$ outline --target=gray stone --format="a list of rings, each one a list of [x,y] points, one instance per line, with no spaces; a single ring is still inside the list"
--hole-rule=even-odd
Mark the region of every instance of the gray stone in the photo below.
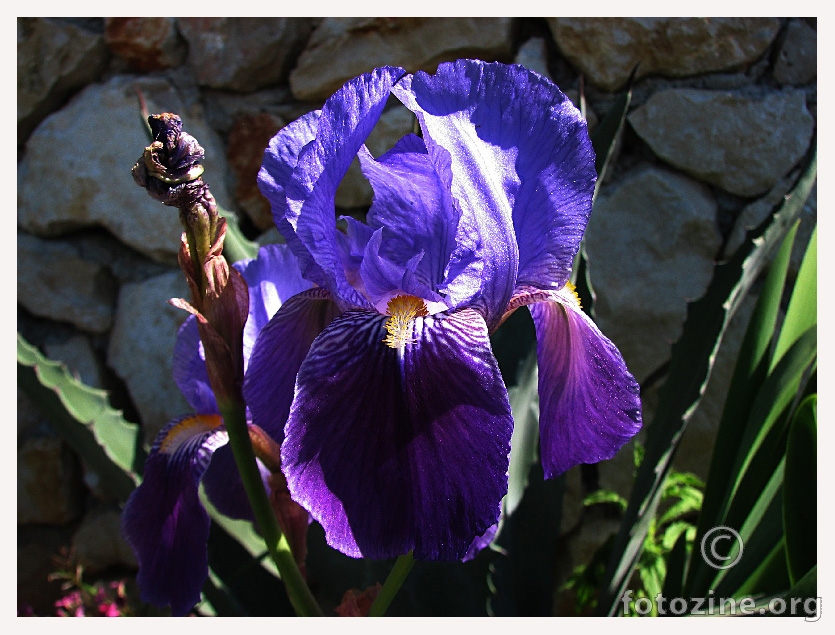
[[[704,292],[712,274],[712,260],[720,244],[720,236],[715,226],[716,204],[709,190],[704,186],[676,173],[663,169],[639,167],[602,192],[595,205],[585,237],[591,280],[597,294],[595,309],[597,321],[602,331],[618,346],[631,372],[640,382],[670,357],[670,344],[678,338],[685,315],[686,300],[699,298]]]
[[[175,112],[183,118],[185,130],[194,136],[206,151],[204,180],[209,184],[215,197],[223,207],[232,202],[225,181],[228,170],[221,139],[204,124],[200,107],[184,103],[177,92],[164,78],[117,76],[105,83],[90,85],[61,110],[47,118],[33,133],[28,142],[25,156],[18,166],[18,226],[28,232],[44,236],[53,236],[86,226],[103,226],[129,246],[157,261],[175,264],[182,229],[177,210],[155,201],[132,180],[131,169],[149,142],[149,134],[143,124],[136,89],[142,91],[150,113]]]
[[[80,526],[74,535],[72,541],[72,551],[77,558],[78,563],[84,568],[85,573],[93,575],[100,573],[112,566],[123,566],[136,568],[137,564],[134,554],[122,535],[119,510],[104,506],[89,511],[84,517]]]
[[[44,348],[47,355],[50,359],[64,363],[71,374],[86,385],[97,388],[104,388],[104,377],[101,365],[94,351],[89,338],[84,335],[78,334],[61,343],[46,343]]]
[[[177,19],[180,31],[189,44],[189,63],[200,85],[246,92],[285,82],[291,65],[309,36],[315,22],[309,18],[291,17],[191,17]]]
[[[786,85],[800,85],[809,83],[816,78],[817,70],[817,31],[803,20],[791,20],[787,26],[785,38],[778,54],[774,69],[774,78],[780,83]]]
[[[21,388],[17,386],[17,435],[18,439],[28,436],[35,436],[42,435],[44,430],[49,434],[49,426],[44,420],[40,411]]]
[[[80,257],[76,249],[62,242],[42,240],[18,231],[17,270],[17,287],[18,303],[35,315],[53,320],[70,322],[80,329],[93,333],[105,333],[112,323],[116,292],[116,282],[105,267]]]
[[[423,70],[433,73],[439,63],[466,57],[508,61],[512,54],[512,18],[435,18],[431,17],[361,18],[327,17],[317,27],[290,75],[291,90],[298,100],[323,101],[350,79],[380,66],[400,66],[411,72]]]
[[[140,415],[146,440],[151,443],[162,426],[174,417],[190,412],[190,408],[172,379],[172,353],[179,325],[186,319],[187,313],[168,304],[170,298],[191,298],[184,275],[179,270],[140,282],[126,284],[120,289],[115,322],[108,348],[108,363],[124,382]]]
[[[727,251],[729,255],[741,246],[747,232],[756,227],[766,219],[782,200],[792,185],[792,179],[784,179],[765,196],[744,208],[736,222],[728,240]],[[800,223],[796,234],[788,270],[788,279],[793,279],[797,274],[801,264],[812,233],[817,224],[817,187],[815,183],[800,213],[799,218]]]
[[[414,131],[415,117],[407,108],[398,103],[384,112],[368,139],[366,145],[373,156],[378,157],[393,147],[400,138]],[[347,173],[336,192],[336,205],[341,208],[348,209],[367,207],[371,205],[373,194],[372,188],[360,169],[359,160],[355,158]]]
[[[521,46],[514,62],[523,66],[553,81],[547,66],[547,47],[543,38],[531,38]],[[586,110],[585,114],[589,131],[593,130],[599,120],[596,114],[586,102]],[[579,110],[580,106],[580,95],[577,89],[568,89],[558,86]]]
[[[22,144],[38,123],[47,115],[60,106],[67,97],[80,88],[93,81],[104,71],[108,58],[107,51],[102,34],[95,32],[76,22],[52,18],[17,17],[17,101],[18,145]]]
[[[545,40],[542,38],[535,37],[529,39],[520,47],[515,59],[514,63],[521,65],[553,81],[547,65],[547,48]]]
[[[630,125],[661,159],[698,178],[739,196],[752,197],[766,192],[798,162],[807,150],[814,128],[814,121],[806,108],[804,93],[797,91],[773,92],[758,100],[735,92],[672,89],[657,93],[628,117]]]
[[[592,18],[546,18],[558,48],[574,67],[587,76],[588,81],[605,90],[614,91],[623,87],[636,64],[640,63],[636,77],[658,74],[669,77],[682,77],[738,68],[754,62],[764,53],[777,34],[781,24],[781,19],[765,17],[731,18],[596,17]]]
[[[80,471],[77,459],[58,436],[47,436],[27,437],[18,443],[17,458],[17,524],[35,523],[51,525],[60,525],[74,520],[80,515],[83,501],[83,488]]]

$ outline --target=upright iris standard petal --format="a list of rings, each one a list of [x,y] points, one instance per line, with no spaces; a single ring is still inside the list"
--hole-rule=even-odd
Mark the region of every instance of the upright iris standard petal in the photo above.
[[[241,271],[249,289],[249,315],[243,332],[243,350],[245,366],[247,365],[254,343],[260,331],[280,308],[283,302],[296,295],[311,288],[312,283],[302,277],[298,261],[286,245],[275,244],[260,247],[257,258],[234,265]]]
[[[536,327],[539,373],[541,460],[546,478],[552,478],[580,463],[592,463],[611,458],[641,427],[641,406],[638,385],[628,370],[619,351],[581,310],[573,293],[566,289],[550,295],[552,300],[533,304],[529,307]]]
[[[485,533],[498,519],[501,499],[506,490],[509,444],[513,424],[508,399],[490,344],[485,322],[478,312],[470,309],[413,320],[412,340],[397,350],[384,344],[386,318],[367,311],[350,311],[337,318],[314,342],[298,374],[296,397],[288,419],[282,451],[282,464],[292,496],[324,526],[328,543],[348,555],[380,559],[397,556],[412,550],[418,559],[450,560],[463,558],[476,537]]]
[[[139,567],[137,579],[143,601],[162,606],[170,605],[173,615],[184,615],[198,602],[208,569],[207,543],[209,531],[209,518],[198,498],[198,486],[214,451],[229,440],[218,415],[195,415],[173,421],[161,430],[146,461],[143,482],[129,497],[122,514],[123,533],[137,556]]]
[[[297,259],[305,278],[321,286],[325,286],[326,276],[307,249],[295,234],[294,227],[285,219],[286,201],[285,187],[290,183],[302,149],[315,138],[321,111],[317,110],[306,114],[281,129],[271,140],[265,151],[263,163],[257,178],[259,190],[270,201],[274,219],[279,230]]]
[[[515,269],[516,286],[558,290],[567,280],[591,210],[591,198],[595,181],[594,154],[583,118],[562,92],[549,81],[519,66],[463,60],[438,66],[437,75],[418,74],[394,87],[395,94],[419,116],[428,144],[437,144],[449,152],[452,159],[453,193],[462,206],[465,228],[474,223],[483,226],[481,235],[485,237],[484,256],[495,267],[497,263],[518,264],[518,273]],[[492,291],[506,303],[510,297],[502,287]],[[518,255],[504,248],[518,243]],[[510,276],[502,271],[496,272],[504,283]]]
[[[325,278],[320,284],[334,294],[334,300],[345,306],[370,307],[368,301],[346,279],[334,222],[336,190],[354,158],[380,117],[392,86],[404,73],[403,69],[384,67],[349,81],[326,102],[319,118],[315,139],[305,146],[298,156],[298,163],[284,189],[287,204],[283,209],[287,225],[279,224],[279,231],[292,230],[292,235],[286,238],[292,246],[297,239],[308,251]],[[306,277],[308,267],[302,269]]]
[[[313,341],[339,312],[328,291],[317,287],[297,295],[287,300],[260,333],[250,358],[243,388],[244,398],[253,417],[253,423],[267,432],[279,444],[284,436],[284,428],[293,398],[297,372]]]
[[[189,316],[178,330],[172,357],[172,371],[173,379],[188,403],[194,411],[207,414],[218,412],[216,400],[210,384],[205,362],[205,358],[195,316]]]
[[[455,239],[460,213],[451,196],[450,184],[442,178],[448,174],[448,166],[437,166],[433,164],[422,140],[414,135],[407,135],[391,150],[375,160],[363,146],[359,154],[361,166],[374,191],[374,200],[368,213],[367,222],[372,229],[386,229],[380,254],[384,257],[403,266],[417,254],[423,254],[415,273],[416,280],[426,288],[435,290],[444,282],[446,268],[455,245]]]

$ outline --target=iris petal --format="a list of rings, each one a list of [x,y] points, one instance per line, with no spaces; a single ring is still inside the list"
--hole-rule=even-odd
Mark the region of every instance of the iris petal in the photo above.
[[[384,257],[403,266],[417,254],[424,254],[414,275],[423,287],[434,290],[444,281],[446,268],[455,245],[455,237],[460,213],[451,197],[450,184],[444,182],[431,160],[421,139],[413,135],[407,135],[391,150],[376,160],[364,147],[359,154],[362,170],[374,189],[374,200],[368,214],[368,223],[373,229],[386,228],[380,252]]]
[[[172,356],[172,371],[173,379],[188,403],[195,412],[208,413],[219,413],[215,397],[211,388],[205,362],[205,358],[195,316],[189,316],[179,328]]]
[[[529,306],[536,327],[539,376],[541,459],[546,478],[553,478],[579,463],[592,463],[611,458],[641,427],[641,408],[638,384],[629,372],[618,349],[599,330],[580,308],[571,291],[564,290],[551,294],[551,301],[538,302]]]
[[[295,234],[295,230],[285,218],[285,211],[287,207],[285,188],[291,183],[292,173],[298,163],[299,155],[304,147],[315,139],[321,112],[317,110],[306,114],[281,129],[271,140],[264,154],[264,160],[257,179],[259,189],[270,202],[273,216],[278,229],[297,258],[305,278],[321,286],[325,284],[326,277],[314,260],[308,249]]]
[[[253,348],[243,386],[244,397],[253,418],[253,423],[260,427],[280,444],[284,436],[284,428],[293,398],[297,372],[314,339],[331,321],[339,311],[326,290],[317,287],[299,294],[287,300],[260,333]]]
[[[561,288],[567,279],[591,210],[591,198],[595,181],[594,154],[581,115],[553,83],[519,66],[463,60],[439,66],[436,75],[418,73],[392,90],[419,117],[428,146],[436,143],[450,152],[452,158],[453,192],[464,214],[459,232],[458,242],[467,246],[465,237],[476,229],[484,244],[467,245],[489,262],[492,270],[477,275],[497,277],[503,282],[511,279],[519,285],[554,290]],[[503,309],[511,295],[505,285],[495,282],[486,290],[494,300],[490,308],[492,317]]]
[[[350,311],[337,318],[315,341],[299,371],[296,397],[291,410],[282,447],[282,464],[291,494],[323,525],[329,544],[350,556],[383,559],[413,551],[417,559],[460,560],[477,537],[483,535],[498,519],[501,499],[507,488],[508,457],[512,420],[506,391],[492,353],[485,321],[476,311],[469,309],[453,313],[414,319],[411,343],[398,350],[384,345],[386,316],[363,311]]]
[[[218,449],[214,454],[210,463],[202,479],[205,493],[216,509],[222,514],[231,518],[247,520],[252,522],[256,520],[234,458],[232,448],[228,445]],[[269,470],[258,460],[255,460],[266,488],[270,474]]]
[[[244,328],[243,339],[243,352],[246,367],[255,341],[259,333],[286,300],[295,295],[310,288],[313,284],[302,277],[298,261],[286,245],[273,244],[264,246],[259,249],[257,258],[235,265],[241,272],[249,288],[249,316]],[[204,412],[197,408],[196,412]]]
[[[123,533],[137,556],[139,567],[137,581],[144,601],[161,606],[170,605],[173,615],[184,615],[200,600],[200,593],[208,571],[207,543],[209,532],[209,518],[198,497],[198,486],[215,450],[226,443],[228,438],[218,415],[196,415],[172,421],[161,430],[145,463],[143,482],[129,497],[122,514]]]
[[[315,139],[302,150],[298,158],[298,163],[284,189],[286,200],[284,217],[297,238],[313,257],[316,266],[323,277],[321,281],[308,275],[309,263],[302,263],[304,276],[331,291],[336,301],[344,306],[370,307],[368,301],[350,284],[345,275],[337,232],[334,222],[336,190],[354,158],[382,114],[392,85],[405,73],[401,68],[383,67],[349,81],[326,102],[319,118]],[[279,226],[279,230],[284,230],[287,226]]]

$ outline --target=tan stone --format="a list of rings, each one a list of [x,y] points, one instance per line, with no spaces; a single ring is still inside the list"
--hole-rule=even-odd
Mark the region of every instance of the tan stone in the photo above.
[[[623,87],[636,64],[640,63],[637,72],[637,78],[656,74],[672,77],[681,77],[739,68],[756,60],[763,54],[776,36],[781,25],[781,19],[768,17],[734,18],[596,17],[592,18],[547,18],[551,32],[559,49],[575,68],[587,76],[588,81],[608,91],[614,91]]]
[[[105,40],[110,51],[125,60],[131,68],[141,72],[148,72],[177,66],[185,61],[187,50],[185,43],[177,32],[175,19],[170,17],[107,17],[105,21]]]
[[[439,62],[469,57],[487,60],[510,61],[512,43],[511,36],[512,18],[442,18],[422,17],[366,18],[325,18],[315,31],[290,75],[291,90],[298,100],[323,101],[350,79],[380,66],[400,66],[411,72],[419,70],[434,72]]]
[[[785,91],[769,93],[760,98],[752,98],[736,92],[687,89],[672,89],[656,93],[644,104],[629,115],[629,124],[660,158],[703,181],[740,196],[751,197],[765,193],[796,165],[806,152],[813,133],[815,124],[805,105],[805,95],[799,91]]]
[[[81,512],[83,489],[78,462],[67,446],[56,436],[25,437],[19,444],[17,455],[17,524],[33,523],[59,525],[67,523],[77,518]]]

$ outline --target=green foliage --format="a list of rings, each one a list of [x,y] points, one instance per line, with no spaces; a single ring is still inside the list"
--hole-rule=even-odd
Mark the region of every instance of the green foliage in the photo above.
[[[98,476],[103,487],[119,500],[125,501],[140,480],[139,474],[144,456],[140,427],[124,419],[121,413],[110,406],[107,392],[89,387],[72,375],[65,365],[46,358],[18,333],[17,337],[18,385],[33,403],[37,404],[58,432],[84,461]]]
[[[770,316],[776,316],[785,276],[775,275],[780,287],[767,291],[752,323],[757,325],[744,344],[716,444],[716,451],[705,489],[704,507],[700,516],[697,542],[712,526],[727,525],[739,529],[751,553],[749,561],[761,562],[770,555],[782,529],[773,523],[780,496],[780,477],[772,478],[785,451],[784,431],[810,374],[814,372],[816,348],[814,327],[803,329],[809,322],[809,307],[815,304],[808,296],[814,266],[804,264],[794,289],[798,299],[791,302],[785,322],[788,335],[780,337]],[[816,178],[816,150],[814,143],[803,169],[791,192],[765,221],[747,234],[744,242],[728,262],[717,265],[707,291],[701,299],[688,305],[687,316],[680,339],[674,345],[667,379],[661,389],[655,417],[647,428],[646,456],[638,472],[623,522],[613,546],[596,614],[613,615],[620,611],[621,599],[644,552],[644,545],[659,509],[678,444],[703,395],[719,347],[730,320],[773,254],[795,224]],[[754,574],[740,566],[717,572],[698,558],[690,557],[684,591],[694,597],[704,597],[708,589],[726,577],[724,590],[737,590]],[[777,346],[785,352],[781,358],[770,352]],[[807,260],[812,264],[815,251],[811,248]],[[777,575],[770,578],[779,586]]]
[[[636,566],[637,576],[633,587],[634,595],[632,602],[642,597],[653,598],[663,590],[667,574],[670,555],[679,543],[683,544],[687,554],[691,552],[696,532],[695,519],[702,505],[704,484],[696,475],[671,470],[662,489],[661,506],[666,511],[651,520],[640,558]],[[559,591],[572,591],[576,596],[575,611],[580,614],[597,605],[597,591],[604,579],[606,564],[614,536],[598,550],[590,564],[577,566],[567,581],[560,587]],[[614,490],[599,489],[586,496],[582,504],[587,507],[600,504],[614,505],[621,513],[626,510],[628,501]],[[636,470],[640,465],[644,455],[643,447],[636,442],[634,457]]]

